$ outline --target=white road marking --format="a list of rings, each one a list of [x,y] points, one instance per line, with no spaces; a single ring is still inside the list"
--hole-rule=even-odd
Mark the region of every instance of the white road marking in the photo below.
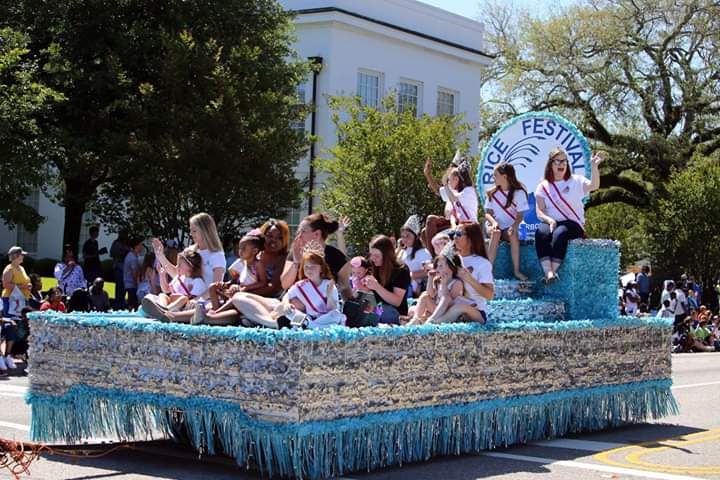
[[[555,439],[553,440],[549,440],[532,442],[528,445],[555,448],[560,448],[596,452],[619,448],[627,446],[627,444],[611,442],[592,441],[572,439]]]
[[[12,393],[0,392],[0,396],[5,397],[11,397],[20,398],[24,398],[25,395],[21,393]]]
[[[717,382],[711,382],[692,384],[673,386],[670,388],[673,390],[698,387],[714,385],[719,385],[720,381],[715,381]]]
[[[4,393],[7,392],[24,394],[28,391],[28,387],[22,386],[10,385],[4,384],[0,384],[0,393]]]
[[[639,470],[610,466],[573,461],[561,460],[556,459],[504,453],[496,452],[487,452],[480,455],[491,457],[544,464],[550,466],[554,465],[585,470],[589,470],[648,478],[663,480],[702,480],[698,477],[693,477],[657,472]]]
[[[0,421],[0,427],[12,428],[13,429],[29,432],[30,428],[28,425],[24,425],[10,422]]]

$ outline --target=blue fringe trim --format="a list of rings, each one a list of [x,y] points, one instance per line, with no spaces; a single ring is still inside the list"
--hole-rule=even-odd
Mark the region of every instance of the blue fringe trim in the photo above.
[[[249,418],[237,405],[207,398],[179,398],[171,396],[74,386],[62,397],[29,393],[26,400],[32,407],[31,437],[36,440],[76,442],[84,438],[108,436],[124,439],[156,430],[170,437],[178,423],[173,411],[184,411],[184,424],[194,447],[212,453],[221,450],[234,457],[239,465],[257,465],[264,474],[271,476],[320,479],[360,470],[369,470],[427,459],[440,455],[457,455],[583,431],[597,430],[677,413],[677,406],[670,390],[671,379],[649,381],[562,391],[538,395],[494,399],[467,404],[409,409],[334,420],[278,424]]]
[[[553,323],[538,321],[515,320],[498,323],[491,322],[483,325],[474,323],[462,323],[389,328],[374,327],[358,328],[335,327],[319,330],[279,330],[236,327],[221,327],[172,323],[162,323],[137,316],[72,314],[63,314],[43,312],[33,312],[28,315],[32,321],[42,321],[62,327],[89,327],[116,328],[124,330],[157,333],[181,334],[189,337],[198,336],[212,336],[237,341],[249,341],[264,344],[273,344],[286,341],[296,341],[319,342],[323,341],[344,342],[358,341],[367,337],[392,337],[441,334],[489,334],[496,332],[519,330],[534,330],[565,331],[621,327],[643,327],[668,328],[673,324],[668,319],[653,317],[619,317],[615,319],[573,320]]]

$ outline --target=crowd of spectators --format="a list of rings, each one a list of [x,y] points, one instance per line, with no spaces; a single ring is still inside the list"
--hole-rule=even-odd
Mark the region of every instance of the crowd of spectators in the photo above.
[[[703,303],[703,287],[692,275],[682,274],[679,280],[665,280],[657,287],[662,289],[658,295],[652,295],[652,277],[649,266],[645,265],[633,280],[628,281],[619,294],[619,307],[621,315],[636,316],[655,316],[672,319],[673,323],[672,346],[673,352],[697,352],[720,351],[720,317]],[[657,304],[651,303],[654,297],[658,297]],[[720,283],[717,289],[720,295]]]

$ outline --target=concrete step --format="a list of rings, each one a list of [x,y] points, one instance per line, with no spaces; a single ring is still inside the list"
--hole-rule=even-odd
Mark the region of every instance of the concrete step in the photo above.
[[[543,300],[539,300],[528,298],[522,299],[503,299],[493,300],[489,302],[489,321],[500,323],[519,321],[554,322],[565,320],[565,304],[559,301]]]

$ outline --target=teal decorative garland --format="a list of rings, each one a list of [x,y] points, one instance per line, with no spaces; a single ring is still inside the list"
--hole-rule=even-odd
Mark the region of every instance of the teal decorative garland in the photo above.
[[[596,430],[676,413],[677,406],[670,390],[671,381],[667,379],[649,381],[562,391],[538,395],[495,399],[467,404],[409,409],[327,421],[279,424],[251,419],[235,405],[207,398],[178,398],[173,396],[92,388],[76,384],[62,397],[29,393],[26,399],[32,406],[31,437],[44,441],[61,440],[72,442],[95,436],[128,438],[155,430],[171,436],[178,419],[171,413],[180,409],[193,445],[214,454],[217,444],[241,465],[256,463],[263,473],[272,476],[319,479],[354,471],[377,468],[427,459],[439,455],[456,455],[582,431]]]
[[[86,327],[117,328],[121,330],[177,334],[188,336],[209,336],[220,337],[236,341],[248,341],[265,344],[275,344],[281,341],[321,342],[321,341],[344,342],[357,341],[370,336],[383,336],[388,337],[466,333],[489,334],[495,332],[522,330],[541,330],[560,331],[623,327],[646,327],[668,328],[673,324],[667,319],[655,317],[619,317],[615,319],[598,319],[574,320],[552,323],[517,319],[500,323],[489,323],[484,325],[472,323],[462,323],[390,328],[373,327],[361,328],[336,327],[320,330],[279,330],[236,327],[220,327],[157,322],[136,315],[120,316],[104,316],[81,314],[59,314],[55,312],[33,312],[29,316],[32,322],[41,321],[64,327]]]
[[[539,117],[546,118],[550,118],[568,128],[571,133],[579,139],[582,147],[585,164],[586,177],[591,179],[591,170],[590,166],[591,150],[588,142],[583,133],[570,121],[564,117],[555,113],[543,111],[540,112],[532,111],[514,117],[503,124],[499,129],[490,139],[482,149],[475,183],[478,189],[478,195],[481,202],[484,206],[485,196],[480,190],[482,183],[482,176],[487,152],[490,147],[503,132],[517,123],[527,118],[534,118]],[[589,198],[584,199],[586,202]]]

